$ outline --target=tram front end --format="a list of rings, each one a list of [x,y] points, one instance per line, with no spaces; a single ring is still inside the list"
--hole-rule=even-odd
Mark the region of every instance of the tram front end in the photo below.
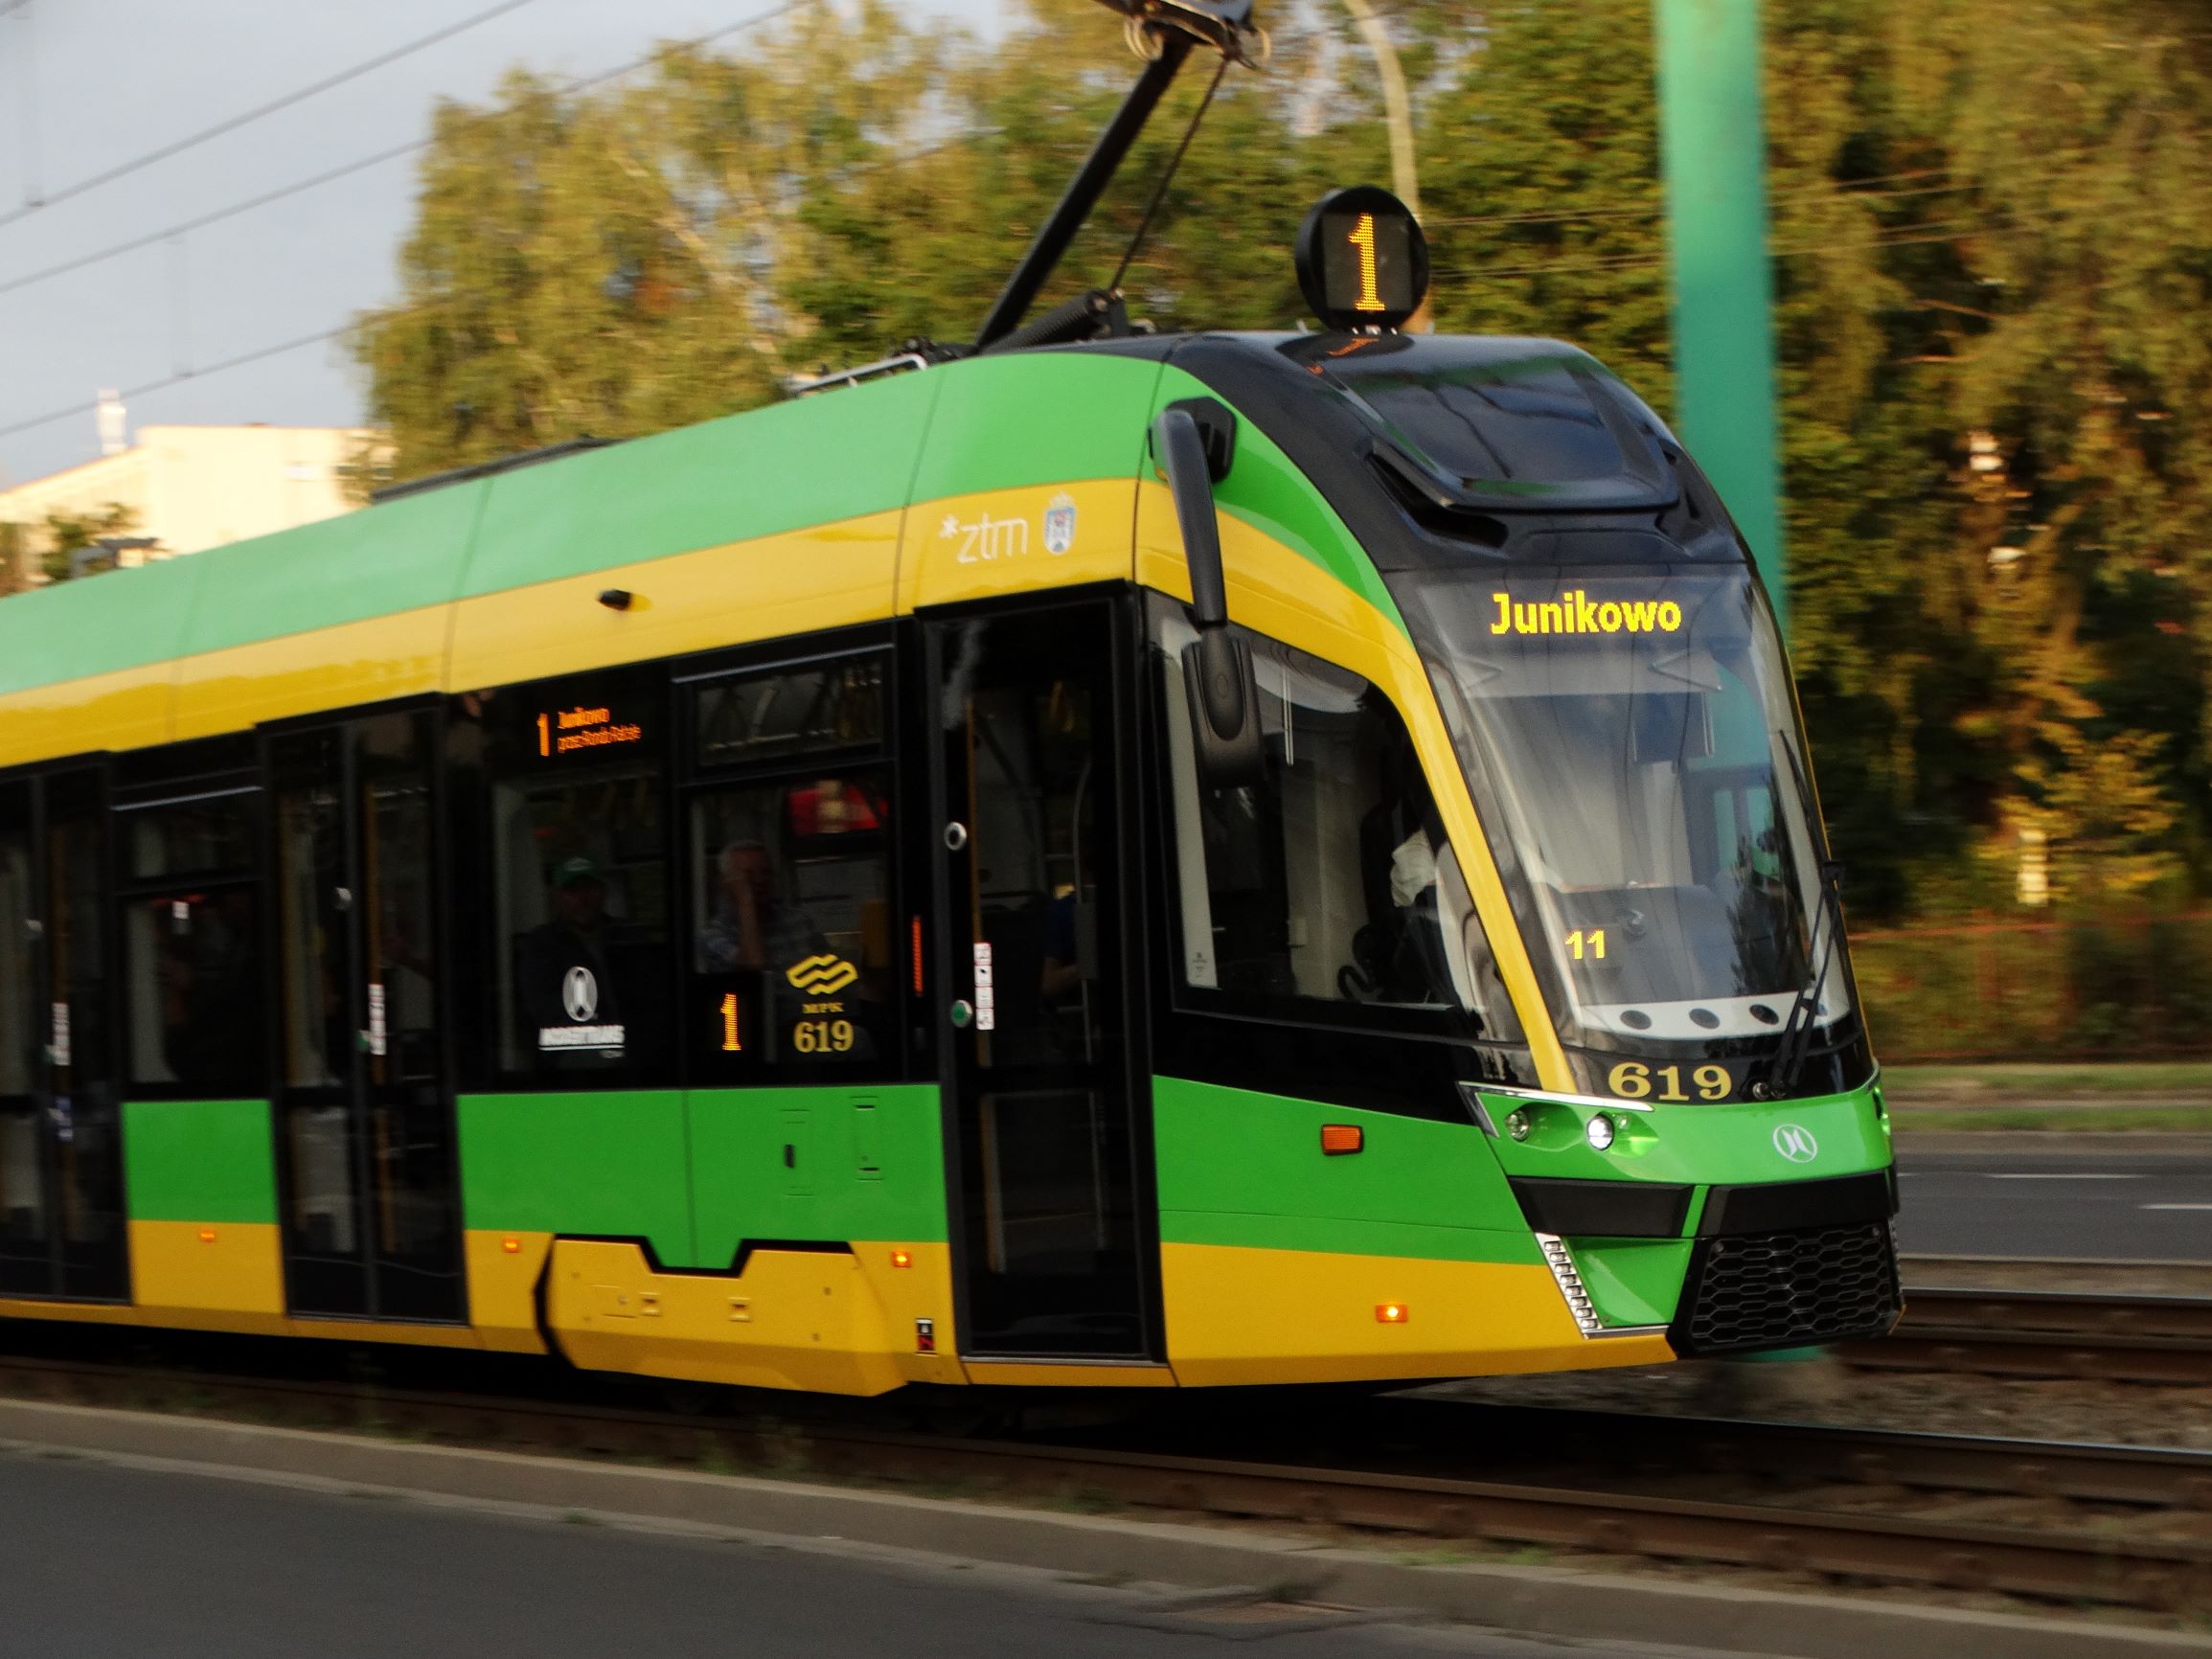
[[[1138,578],[1152,588],[1150,641],[1168,784],[1157,802],[1163,867],[1154,1096],[1167,1346],[1185,1383],[1569,1369],[1796,1347],[1882,1335],[1899,1317],[1891,1141],[1783,641],[1752,556],[1710,484],[1661,420],[1596,359],[1556,341],[1419,335],[1361,324],[1359,261],[1347,257],[1332,290],[1324,247],[1300,258],[1325,332],[1198,335],[1109,348],[1164,357],[1152,443],[1155,486],[1138,510]],[[1315,215],[1304,235],[1389,243],[1388,196]],[[1227,574],[1217,601],[1208,592],[1211,533]],[[1177,415],[1199,431],[1176,476]]]

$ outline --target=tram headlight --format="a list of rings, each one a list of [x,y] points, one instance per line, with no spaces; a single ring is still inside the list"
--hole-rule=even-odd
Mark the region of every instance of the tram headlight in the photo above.
[[[1526,1141],[1531,1131],[1532,1124],[1530,1116],[1525,1108],[1517,1108],[1507,1117],[1506,1125],[1510,1136],[1517,1142]]]
[[[1617,1135],[1613,1119],[1605,1113],[1601,1112],[1592,1116],[1585,1125],[1585,1138],[1593,1149],[1604,1151],[1611,1148]]]

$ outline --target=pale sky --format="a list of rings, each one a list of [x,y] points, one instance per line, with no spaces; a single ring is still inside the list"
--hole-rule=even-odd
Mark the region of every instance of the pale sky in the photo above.
[[[772,0],[536,0],[333,90],[85,194],[22,214],[32,192],[49,194],[490,8],[494,0],[381,0],[375,6],[285,0],[0,0],[0,288],[37,270],[145,235],[424,135],[436,98],[481,99],[518,61],[553,77],[592,76],[647,53],[657,40],[696,37],[771,9]],[[87,413],[8,434],[19,422],[93,399],[102,387],[129,389],[344,324],[353,313],[394,295],[394,256],[410,216],[415,158],[403,157],[212,227],[0,295],[0,488],[98,457],[94,418]],[[333,341],[129,398],[129,423],[353,424],[362,415],[358,379]],[[917,15],[951,16],[988,34],[999,24],[999,0],[899,0]],[[719,48],[742,50],[743,34]]]

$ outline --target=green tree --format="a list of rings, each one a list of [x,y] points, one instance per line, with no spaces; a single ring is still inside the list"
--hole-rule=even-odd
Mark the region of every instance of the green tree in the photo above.
[[[2192,0],[2021,0],[2003,17],[1911,0],[1769,0],[1767,80],[1794,665],[1857,918],[2010,905],[2021,830],[2045,836],[2064,899],[2088,905],[2212,882],[2212,725],[2204,717],[2212,614],[2212,41]],[[1093,0],[1034,0],[994,43],[912,27],[873,0],[851,12],[810,8],[727,56],[673,50],[633,85],[577,96],[518,74],[490,108],[442,110],[394,305],[363,319],[355,343],[401,479],[577,435],[644,432],[769,399],[789,373],[873,359],[913,335],[966,340],[1135,71]],[[1414,88],[1440,328],[1557,335],[1595,351],[1665,413],[1673,398],[1648,0],[1404,0],[1388,16]],[[1334,0],[1284,0],[1272,74],[1230,73],[1125,279],[1131,309],[1163,328],[1297,326],[1289,235],[1324,188],[1388,174],[1370,62]],[[1039,304],[1109,280],[1206,85],[1200,72],[1173,93]]]
[[[138,526],[137,511],[122,503],[111,502],[83,514],[57,511],[49,513],[44,521],[45,551],[41,567],[50,581],[69,580],[75,573],[73,555],[97,545],[102,539],[125,534]]]

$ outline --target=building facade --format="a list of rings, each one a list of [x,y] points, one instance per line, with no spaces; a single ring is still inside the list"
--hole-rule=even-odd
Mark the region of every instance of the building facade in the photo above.
[[[358,428],[153,425],[141,428],[136,444],[75,467],[0,490],[0,592],[44,584],[58,523],[93,524],[116,545],[79,562],[124,567],[177,557],[331,517],[352,509],[346,484],[373,445],[375,434]]]

